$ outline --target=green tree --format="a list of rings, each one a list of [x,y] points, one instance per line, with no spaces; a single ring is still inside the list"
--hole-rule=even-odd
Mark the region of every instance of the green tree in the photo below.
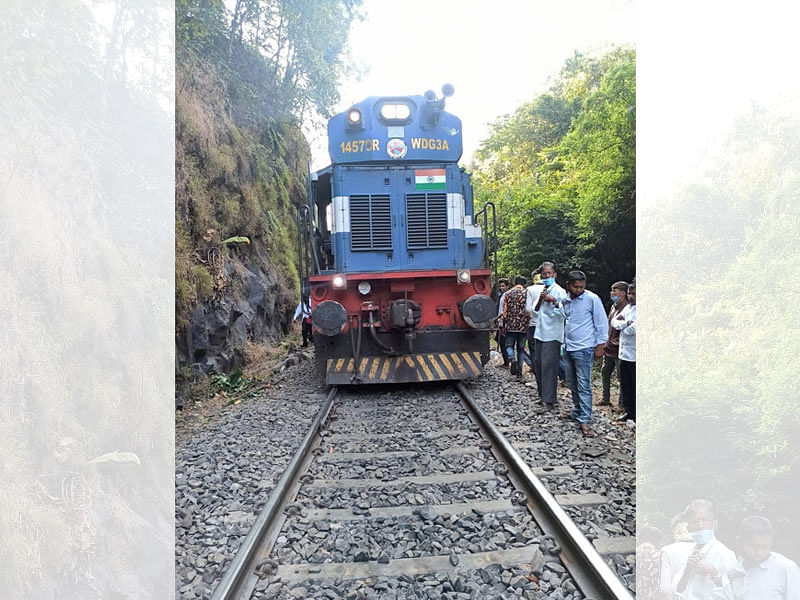
[[[567,60],[557,79],[548,91],[519,107],[513,115],[502,117],[492,126],[490,136],[477,151],[475,180],[479,199],[494,201],[501,217],[498,221],[500,244],[499,259],[501,271],[528,273],[544,259],[554,259],[561,272],[569,268],[582,268],[601,289],[617,279],[633,277],[635,269],[635,53],[622,47],[598,58],[577,54]]]
[[[640,481],[642,519],[664,527],[670,516],[694,497],[708,497],[717,504],[724,537],[733,533],[738,520],[749,514],[766,514],[776,525],[777,550],[795,557],[800,550],[796,512],[796,474],[800,464],[800,453],[796,445],[796,426],[800,418],[795,361],[791,349],[800,332],[791,311],[795,303],[794,274],[800,266],[796,241],[800,218],[797,191],[800,185],[800,122],[791,106],[785,111],[756,107],[742,118],[702,177],[663,202],[644,211],[641,226],[648,233],[648,251],[642,265],[642,284],[650,332],[641,351],[652,359],[641,362],[639,377],[643,384],[638,440],[640,472],[652,475]],[[649,347],[657,342],[659,356],[669,357],[668,369]]]
[[[293,228],[282,225],[293,222],[296,207],[305,201],[309,149],[301,131],[302,120],[327,113],[338,98],[335,90],[347,63],[345,57],[349,26],[359,15],[360,0],[239,0],[227,4],[219,0],[176,0],[176,296],[177,348],[190,363],[193,342],[189,333],[192,310],[203,303],[208,311],[215,310],[213,301],[225,298],[245,302],[242,279],[251,268],[273,287],[277,307],[275,319],[261,326],[259,335],[247,329],[254,342],[282,335],[290,325],[291,307],[299,283],[296,264],[297,250]],[[225,244],[222,240],[246,236],[252,244]],[[231,348],[231,354],[241,358],[242,348]]]

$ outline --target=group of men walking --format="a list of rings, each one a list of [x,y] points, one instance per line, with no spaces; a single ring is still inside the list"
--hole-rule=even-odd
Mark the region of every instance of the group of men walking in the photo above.
[[[498,321],[500,327],[499,344],[504,353],[504,362],[518,379],[522,380],[523,364],[527,361],[534,374],[538,393],[545,410],[556,410],[559,367],[562,357],[566,382],[572,394],[573,406],[571,411],[559,416],[577,422],[583,434],[592,438],[596,434],[591,427],[592,404],[591,373],[595,358],[603,358],[603,403],[610,403],[610,375],[616,368],[620,382],[620,402],[625,411],[622,420],[635,419],[636,302],[635,285],[620,281],[612,285],[610,295],[612,306],[608,316],[598,295],[586,289],[586,275],[580,270],[569,271],[566,290],[556,283],[557,272],[554,262],[546,261],[532,273],[533,284],[527,287],[525,276],[516,276],[513,287],[508,290],[508,280],[499,280]],[[529,353],[525,352],[526,341]]]

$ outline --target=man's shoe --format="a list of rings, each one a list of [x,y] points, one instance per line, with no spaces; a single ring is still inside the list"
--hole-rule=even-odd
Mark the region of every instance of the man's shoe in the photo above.
[[[517,370],[516,363],[512,362],[511,364],[510,362],[510,371],[512,375],[517,375]]]

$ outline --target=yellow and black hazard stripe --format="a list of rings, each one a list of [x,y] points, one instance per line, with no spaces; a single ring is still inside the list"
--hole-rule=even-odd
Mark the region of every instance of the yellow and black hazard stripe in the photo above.
[[[327,372],[326,383],[333,385],[360,383],[389,383],[458,380],[478,377],[482,371],[481,352],[451,352],[449,353],[433,353],[398,356],[373,356],[360,358],[357,371],[354,360],[350,358],[328,359],[327,364]]]

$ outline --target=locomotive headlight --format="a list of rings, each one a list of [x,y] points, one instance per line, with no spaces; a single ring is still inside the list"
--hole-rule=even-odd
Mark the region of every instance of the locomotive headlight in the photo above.
[[[335,275],[332,280],[332,284],[334,288],[340,289],[344,288],[346,284],[346,278],[342,275]]]
[[[458,269],[457,272],[457,279],[458,283],[463,284],[469,283],[471,279],[470,271],[467,269]]]
[[[381,106],[380,111],[382,117],[387,120],[406,120],[410,115],[410,107],[404,103],[386,103]]]
[[[362,117],[360,110],[356,109],[351,109],[348,113],[348,120],[350,124],[356,124],[360,122]]]
[[[358,284],[358,290],[360,294],[365,296],[370,293],[371,289],[371,285],[369,282],[363,281]]]

